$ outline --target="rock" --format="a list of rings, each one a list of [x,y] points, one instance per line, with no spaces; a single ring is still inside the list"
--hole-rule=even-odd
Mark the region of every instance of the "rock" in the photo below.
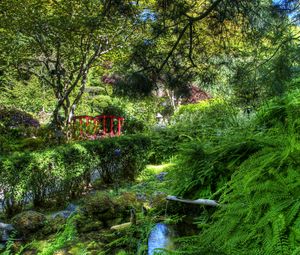
[[[114,230],[119,230],[117,231],[125,229],[133,225],[132,224],[131,222],[127,222],[122,224],[116,225],[114,225],[109,229]]]
[[[167,172],[162,172],[160,173],[155,176],[157,180],[161,181],[161,182],[165,180],[165,176],[169,173]]]
[[[96,169],[92,171],[90,175],[90,179],[91,183],[94,183],[95,181],[100,179],[101,177],[100,173],[98,169]]]
[[[136,196],[137,201],[143,202],[147,201],[147,195],[144,193],[137,193]]]
[[[51,213],[51,218],[53,219],[57,217],[60,217],[66,219],[70,217],[73,213],[77,212],[78,208],[79,208],[78,206],[71,203],[67,206],[66,210],[59,211],[52,214]]]
[[[100,220],[107,219],[113,219],[115,214],[115,210],[116,204],[108,194],[100,192],[98,192],[95,194],[85,198],[84,203],[82,207],[83,211],[85,211],[87,215],[92,216],[92,217]]]
[[[63,210],[65,211],[61,211],[51,214],[51,218],[53,219],[59,217],[66,219],[70,217],[70,215],[74,212]]]
[[[50,218],[45,226],[43,227],[42,232],[43,235],[47,236],[53,233],[56,233],[61,230],[64,226],[67,220],[67,219],[64,218],[60,216],[58,216],[54,218]]]
[[[75,212],[78,210],[79,206],[71,203],[67,206],[66,211]]]
[[[104,229],[113,225],[120,224],[123,220],[128,221],[130,216],[129,211],[133,204],[137,203],[135,193],[125,193],[118,197],[111,197],[108,193],[104,192],[97,192],[93,195],[87,196],[84,201],[79,214],[80,218],[82,218],[82,222],[87,222],[90,218],[95,222],[100,220],[103,224]],[[81,222],[80,227],[82,229],[82,224]]]
[[[90,220],[85,219],[84,221],[80,222],[77,223],[78,228],[78,232],[82,233],[86,233],[96,231],[98,231],[103,228],[103,223],[100,221],[96,221]]]
[[[34,249],[29,249],[31,250],[26,250],[22,252],[22,255],[37,255],[38,253],[38,251]]]
[[[4,242],[8,241],[10,233],[14,230],[15,230],[13,226],[13,225],[0,222],[0,241]]]
[[[33,233],[39,230],[44,226],[46,222],[46,218],[45,215],[35,211],[27,211],[20,213],[13,218],[12,220],[13,224],[15,227],[21,234],[26,235],[30,233]]]
[[[123,218],[114,218],[116,219],[107,220],[107,225],[110,227],[121,224],[123,220]]]

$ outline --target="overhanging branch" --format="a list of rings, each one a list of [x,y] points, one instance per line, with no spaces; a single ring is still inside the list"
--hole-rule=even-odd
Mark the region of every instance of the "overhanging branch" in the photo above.
[[[198,16],[196,17],[192,17],[187,14],[184,15],[188,18],[188,22],[184,27],[180,33],[175,43],[165,59],[158,70],[158,72],[161,72],[176,49],[179,43],[183,37],[187,29],[190,28],[190,45],[189,58],[191,61],[193,66],[195,66],[195,65],[192,59],[192,42],[191,37],[193,32],[192,31],[192,27],[194,22],[197,22],[202,20],[206,18],[212,11],[216,9],[216,8],[223,0],[216,0],[208,9]]]

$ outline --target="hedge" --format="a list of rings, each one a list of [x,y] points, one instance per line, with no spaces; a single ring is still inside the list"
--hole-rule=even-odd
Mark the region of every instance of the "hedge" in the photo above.
[[[5,212],[10,215],[20,211],[27,202],[32,200],[35,206],[40,205],[47,199],[51,197],[56,197],[64,199],[70,198],[82,193],[84,189],[90,182],[90,176],[95,170],[98,171],[104,183],[111,183],[122,180],[133,180],[141,169],[142,170],[147,162],[148,149],[150,144],[150,139],[141,135],[131,135],[92,141],[86,141],[67,144],[50,149],[32,152],[16,153],[10,156],[4,156],[0,157],[0,194],[2,191],[4,197],[2,202]]]

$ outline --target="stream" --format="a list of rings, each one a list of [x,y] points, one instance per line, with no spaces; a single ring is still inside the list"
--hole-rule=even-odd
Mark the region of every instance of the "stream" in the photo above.
[[[163,223],[159,223],[155,225],[155,226],[151,231],[149,236],[148,243],[148,255],[153,255],[161,249],[173,250],[174,246],[173,240],[172,240],[174,236],[174,232],[172,228],[169,226]]]

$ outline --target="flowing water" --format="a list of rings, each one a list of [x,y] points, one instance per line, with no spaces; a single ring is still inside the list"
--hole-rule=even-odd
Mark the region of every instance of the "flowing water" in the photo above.
[[[155,226],[151,231],[149,236],[148,243],[148,255],[154,255],[155,251],[159,252],[159,249],[163,249],[172,250],[174,245],[172,240],[174,236],[174,232],[171,227],[167,225],[162,223],[159,223],[155,225]]]

